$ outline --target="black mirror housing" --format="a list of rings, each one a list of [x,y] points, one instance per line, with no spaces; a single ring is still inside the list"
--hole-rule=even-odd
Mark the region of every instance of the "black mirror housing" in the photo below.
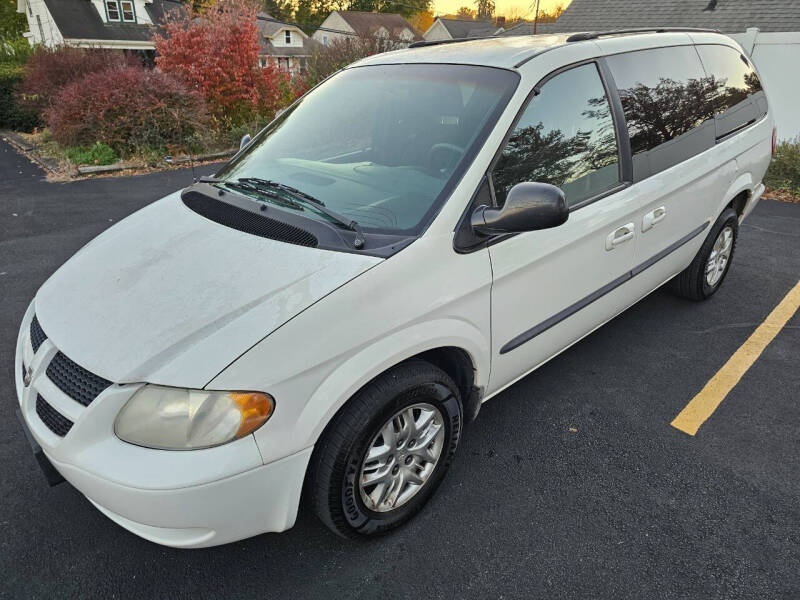
[[[570,214],[564,193],[560,188],[546,183],[524,182],[512,187],[508,194],[504,205],[500,208],[493,208],[485,205],[477,206],[471,217],[471,224],[474,231],[484,235],[494,235],[508,233],[516,233],[556,227],[564,223]]]

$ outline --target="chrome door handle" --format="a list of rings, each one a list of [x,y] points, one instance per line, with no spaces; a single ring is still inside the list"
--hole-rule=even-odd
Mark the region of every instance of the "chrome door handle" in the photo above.
[[[605,246],[606,250],[610,251],[619,245],[632,239],[633,239],[635,231],[635,227],[634,223],[628,223],[617,229],[607,236]]]
[[[642,223],[642,232],[646,231],[650,229],[659,222],[665,218],[666,214],[666,210],[665,206],[661,206],[644,215]]]

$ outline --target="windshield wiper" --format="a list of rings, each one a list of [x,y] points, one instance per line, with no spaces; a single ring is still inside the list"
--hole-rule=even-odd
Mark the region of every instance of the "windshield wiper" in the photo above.
[[[224,182],[228,185],[237,185],[264,193],[273,197],[277,197],[272,190],[279,190],[289,194],[295,199],[312,204],[314,208],[344,227],[356,233],[354,244],[355,249],[362,249],[365,243],[365,235],[357,221],[348,218],[326,207],[324,202],[293,187],[275,181],[254,177],[243,177],[234,182]]]

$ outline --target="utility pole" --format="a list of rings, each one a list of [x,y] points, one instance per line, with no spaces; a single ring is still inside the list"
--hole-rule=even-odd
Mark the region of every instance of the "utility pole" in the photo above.
[[[533,35],[536,35],[537,31],[538,18],[539,10],[540,0],[536,0],[535,11],[535,15],[533,27]]]

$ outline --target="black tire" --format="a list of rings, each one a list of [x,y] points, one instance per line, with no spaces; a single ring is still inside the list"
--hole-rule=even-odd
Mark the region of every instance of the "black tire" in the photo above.
[[[738,214],[731,208],[726,208],[713,225],[702,246],[690,265],[670,282],[670,287],[674,293],[682,297],[695,301],[705,300],[711,296],[719,289],[729,270],[734,256],[736,243],[738,235]],[[721,276],[712,286],[706,281],[706,266],[710,258],[715,243],[722,230],[727,227],[731,227],[733,233],[730,252],[728,259]]]
[[[327,526],[340,536],[351,539],[362,539],[389,531],[405,523],[421,509],[433,494],[445,475],[457,447],[463,423],[461,403],[457,386],[445,372],[425,361],[415,360],[400,364],[376,378],[359,391],[335,416],[316,445],[310,463],[306,483],[306,497],[312,509]],[[440,413],[444,431],[444,440],[438,460],[422,486],[405,504],[387,512],[375,512],[366,506],[361,496],[358,479],[362,463],[370,445],[386,423],[403,408],[410,407],[421,402],[433,405]]]

